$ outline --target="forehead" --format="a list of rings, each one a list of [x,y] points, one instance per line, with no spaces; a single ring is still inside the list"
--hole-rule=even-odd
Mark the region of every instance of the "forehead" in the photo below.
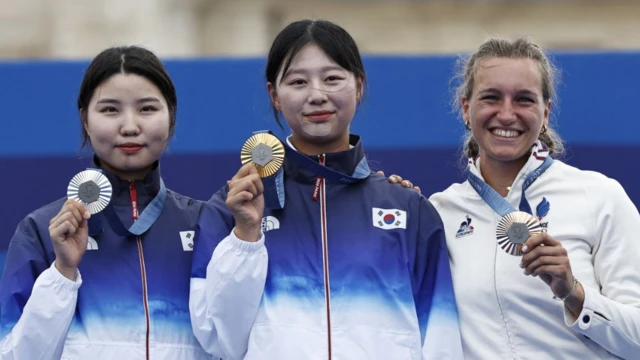
[[[299,50],[292,59],[288,71],[295,70],[307,71],[319,69],[327,67],[337,67],[342,68],[322,50],[319,46],[314,43],[308,43]]]
[[[478,89],[485,88],[495,88],[507,90],[514,89],[512,90],[527,89],[533,91],[541,91],[542,83],[542,77],[538,63],[532,59],[493,58],[488,58],[480,61],[477,65],[475,71],[475,84]]]
[[[134,74],[125,74],[119,73],[112,76],[99,85],[94,92],[93,99],[95,101],[105,97],[122,98],[135,98],[147,96],[155,96],[164,101],[164,98],[156,85],[145,77]]]

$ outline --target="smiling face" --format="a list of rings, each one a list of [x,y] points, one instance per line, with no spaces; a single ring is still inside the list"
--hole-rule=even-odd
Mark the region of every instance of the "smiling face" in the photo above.
[[[362,89],[362,80],[336,63],[319,47],[313,43],[309,43],[299,50],[293,58],[286,73],[279,72],[276,88],[269,82],[268,88],[274,104],[283,115],[292,132],[292,140],[296,146],[302,149],[317,149],[310,151],[318,153],[328,152],[332,150],[341,150],[348,149],[349,127],[356,111],[358,96]]]
[[[470,97],[462,99],[463,116],[466,123],[470,125],[473,136],[479,147],[480,158],[502,162],[525,161],[533,145],[539,137],[542,127],[547,124],[551,103],[543,98],[541,73],[536,60],[521,58],[507,58],[494,57],[481,60],[476,67],[474,77],[474,86]]]
[[[112,171],[125,180],[141,179],[148,173],[155,162],[161,155],[167,146],[170,130],[170,115],[166,100],[158,88],[151,81],[139,75],[118,73],[110,77],[94,90],[86,112],[85,128],[90,139],[91,145],[105,170]]]

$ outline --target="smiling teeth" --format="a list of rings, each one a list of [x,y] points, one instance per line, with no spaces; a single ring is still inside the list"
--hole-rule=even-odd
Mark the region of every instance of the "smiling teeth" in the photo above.
[[[495,135],[503,137],[510,138],[517,137],[519,134],[519,132],[514,130],[507,130],[499,129],[495,129],[491,132]]]

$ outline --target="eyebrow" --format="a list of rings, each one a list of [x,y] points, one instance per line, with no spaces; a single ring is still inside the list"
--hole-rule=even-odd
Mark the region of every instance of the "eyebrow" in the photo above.
[[[287,72],[283,75],[283,79],[284,78],[292,74],[302,74],[306,73],[306,71],[302,69],[293,68],[289,68]],[[325,72],[335,70],[342,71],[346,71],[342,67],[333,65],[328,65],[330,66],[325,66],[321,68],[320,69],[321,72]]]
[[[97,104],[120,104],[121,102],[120,100],[108,98],[103,98],[98,101]],[[136,101],[136,103],[156,102],[160,103],[159,99],[155,97],[144,97],[146,98],[141,98]]]
[[[521,90],[516,91],[516,94],[523,95],[536,96],[537,98],[538,94],[530,90],[526,89],[523,89]],[[496,88],[490,88],[479,91],[478,94],[489,93],[502,93],[502,91]]]

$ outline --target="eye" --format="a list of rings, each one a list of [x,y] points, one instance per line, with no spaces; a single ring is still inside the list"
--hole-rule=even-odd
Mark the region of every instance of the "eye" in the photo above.
[[[332,82],[330,81],[337,81],[345,79],[343,78],[338,76],[332,75],[333,76],[328,76],[326,79],[326,81]]]
[[[144,112],[148,112],[157,111],[157,108],[153,106],[149,105],[142,107],[141,111]]]
[[[296,86],[303,85],[306,83],[304,80],[300,79],[296,79],[291,81],[287,84]]]
[[[483,95],[480,99],[483,101],[496,101],[498,100],[498,96],[494,95]]]
[[[519,99],[518,97],[518,102],[533,103],[535,103],[535,100],[533,98],[527,97],[520,97]]]
[[[102,108],[98,111],[101,113],[113,113],[117,112],[117,108],[113,106],[107,106]]]

